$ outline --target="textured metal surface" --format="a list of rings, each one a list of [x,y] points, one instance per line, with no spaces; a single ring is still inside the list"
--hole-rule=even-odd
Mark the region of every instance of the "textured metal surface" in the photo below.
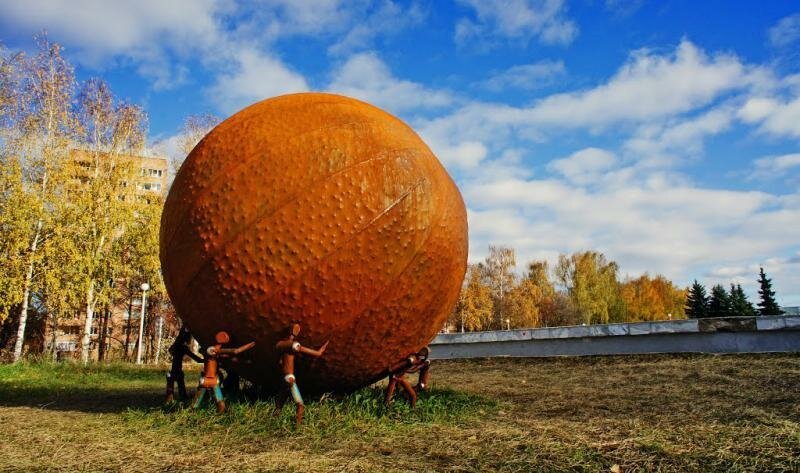
[[[304,390],[351,390],[377,379],[395,362],[425,346],[442,326],[457,297],[467,264],[467,227],[465,206],[456,185],[423,141],[402,121],[368,104],[342,96],[312,93],[277,97],[250,106],[221,123],[200,142],[181,167],[166,201],[161,226],[161,260],[165,283],[177,312],[202,344],[212,343],[214,334],[223,329],[232,335],[232,343],[256,340],[251,356],[255,362],[236,367],[248,379],[282,386],[275,344],[292,322],[303,326],[299,341],[314,347],[331,340],[323,358],[303,361],[297,368]]]

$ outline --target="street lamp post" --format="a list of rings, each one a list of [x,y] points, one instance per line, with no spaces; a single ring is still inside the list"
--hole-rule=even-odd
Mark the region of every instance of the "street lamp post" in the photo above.
[[[508,317],[506,320],[507,326],[507,330],[511,331],[510,330],[510,320]]]
[[[163,316],[159,313],[157,324],[157,337],[155,357],[155,364],[157,365],[159,362],[162,342],[163,320]]]
[[[150,288],[149,284],[145,282],[141,285],[142,295],[142,300],[139,330],[136,364],[142,364],[141,358],[142,352],[144,323],[146,303],[146,293]]]

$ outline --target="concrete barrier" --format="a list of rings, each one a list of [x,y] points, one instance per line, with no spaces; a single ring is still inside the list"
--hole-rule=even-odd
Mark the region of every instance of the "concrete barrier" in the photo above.
[[[561,327],[482,332],[439,334],[431,344],[433,359],[446,359],[488,357],[536,357],[668,353],[748,353],[771,352],[800,352],[800,316],[771,316],[767,317],[733,317]]]

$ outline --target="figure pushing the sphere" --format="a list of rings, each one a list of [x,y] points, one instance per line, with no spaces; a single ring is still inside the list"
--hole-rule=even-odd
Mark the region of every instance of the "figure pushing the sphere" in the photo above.
[[[219,360],[229,358],[235,362],[235,356],[254,347],[256,342],[251,342],[237,348],[223,348],[222,346],[230,342],[230,337],[226,331],[220,331],[215,336],[215,344],[208,347],[204,352],[203,362],[204,364],[198,388],[194,398],[193,408],[200,407],[205,396],[207,394],[214,398],[216,404],[217,412],[224,412],[226,406],[224,400],[220,386],[219,373]]]
[[[419,391],[426,391],[429,389],[430,371],[431,360],[429,358],[429,348],[426,346],[415,354],[412,354],[389,368],[389,378],[385,396],[385,404],[388,406],[392,401],[398,383],[408,398],[412,408],[416,407],[417,395]],[[406,374],[419,373],[418,382],[416,386],[412,387],[411,383],[406,379]]]
[[[329,342],[327,341],[317,350],[312,349],[301,345],[297,338],[300,332],[301,328],[299,324],[292,324],[289,328],[289,333],[288,337],[278,342],[275,347],[280,355],[280,364],[283,375],[283,379],[286,384],[286,390],[276,396],[276,405],[275,412],[276,414],[280,412],[287,397],[291,395],[296,407],[296,425],[300,425],[302,421],[305,407],[296,379],[295,372],[295,358],[299,356],[306,356],[316,358],[322,357],[327,348]]]
[[[180,400],[187,399],[187,394],[183,369],[183,361],[186,356],[199,363],[203,363],[203,358],[195,354],[188,345],[192,335],[186,327],[182,327],[168,351],[172,355],[171,368],[166,377],[166,403],[171,403],[174,399],[174,387],[177,382]]]

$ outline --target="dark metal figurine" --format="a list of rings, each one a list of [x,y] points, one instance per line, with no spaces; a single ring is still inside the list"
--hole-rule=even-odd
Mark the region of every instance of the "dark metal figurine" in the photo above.
[[[289,329],[289,336],[277,342],[276,349],[281,355],[280,362],[285,382],[287,386],[287,391],[280,392],[276,399],[276,404],[275,413],[278,414],[281,410],[289,394],[291,394],[296,406],[296,426],[302,422],[304,410],[304,405],[302,397],[296,382],[294,371],[294,366],[295,356],[302,355],[309,356],[317,358],[322,356],[328,345],[328,340],[317,350],[302,346],[296,339],[299,334],[301,329],[299,324],[292,324]]]
[[[191,339],[191,335],[187,327],[182,327],[175,339],[174,343],[170,346],[169,351],[172,357],[171,369],[166,376],[166,403],[174,401],[174,386],[177,382],[180,399],[183,400],[187,398],[187,394],[183,369],[183,360],[187,356],[199,363],[203,363],[203,359],[192,351],[188,344]]]
[[[425,391],[429,389],[429,382],[430,376],[429,372],[431,361],[429,358],[430,349],[426,346],[416,353],[411,355],[389,368],[389,383],[386,391],[385,402],[387,406],[392,402],[396,387],[399,384],[406,394],[413,409],[416,405],[417,393],[421,391]],[[417,373],[419,373],[418,383],[416,387],[412,387],[410,383],[406,378],[407,374]]]
[[[221,413],[225,410],[225,405],[220,385],[218,369],[218,359],[223,358],[230,358],[236,360],[235,356],[255,346],[255,342],[251,342],[238,348],[222,348],[222,345],[229,343],[230,337],[226,331],[221,331],[216,334],[215,338],[216,344],[208,347],[205,351],[203,361],[203,373],[201,377],[197,392],[194,397],[193,408],[198,408],[201,404],[207,392],[215,399],[216,403],[217,411]]]

